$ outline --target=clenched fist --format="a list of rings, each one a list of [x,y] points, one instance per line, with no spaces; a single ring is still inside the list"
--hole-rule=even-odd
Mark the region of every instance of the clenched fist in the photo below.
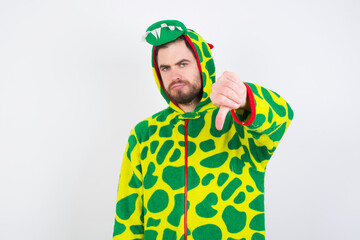
[[[227,114],[230,110],[242,108],[246,109],[250,111],[249,102],[247,94],[247,90],[245,84],[241,81],[239,77],[233,73],[225,71],[217,80],[212,86],[212,91],[210,95],[210,98],[214,105],[220,107],[219,111],[216,117],[216,127],[219,131],[223,128],[224,122]]]

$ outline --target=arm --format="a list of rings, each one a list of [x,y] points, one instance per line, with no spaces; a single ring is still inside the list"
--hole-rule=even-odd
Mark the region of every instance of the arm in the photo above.
[[[242,82],[234,73],[228,72],[224,72],[213,85],[210,97],[214,105],[221,107],[216,117],[216,127],[218,130],[222,129],[227,113],[230,111],[235,122],[235,126],[240,138],[245,152],[250,153],[252,161],[264,171],[268,161],[274,152],[279,142],[289,125],[293,117],[293,111],[286,101],[273,91],[269,90],[255,84]]]
[[[128,239],[144,239],[144,226],[143,203],[143,181],[140,162],[139,144],[133,129],[129,137],[121,168],[120,177],[118,188],[115,220],[113,236],[113,240]]]
[[[248,141],[248,146],[251,153],[255,160],[261,164],[264,169],[288,127],[293,117],[293,111],[286,101],[276,93],[258,85],[251,83],[244,83],[247,89],[248,100],[250,107],[250,111],[244,108],[240,108],[235,110],[230,110],[236,125],[242,125],[246,133]],[[236,129],[241,131],[241,126],[236,126]]]

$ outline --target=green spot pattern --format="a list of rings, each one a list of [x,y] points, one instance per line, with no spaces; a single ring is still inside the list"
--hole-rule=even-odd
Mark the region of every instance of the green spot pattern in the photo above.
[[[154,219],[150,217],[149,218],[147,222],[147,227],[155,226],[153,227],[155,227],[159,225],[161,221],[160,219]]]
[[[232,206],[230,205],[225,208],[223,213],[222,216],[224,222],[226,226],[228,231],[231,233],[238,233],[244,229],[246,225],[246,213],[244,212],[239,211]]]
[[[194,240],[222,240],[222,233],[221,229],[217,226],[213,224],[206,224],[208,225],[203,225],[198,227],[193,230],[193,236]]]
[[[203,59],[200,48],[199,47],[195,42],[194,45],[194,46],[196,50],[197,54],[199,58],[199,61],[202,62],[203,60]]]
[[[281,117],[287,116],[286,115],[286,111],[285,107],[282,106],[277,104],[271,96],[269,91],[266,89],[262,87],[261,86],[261,91],[265,99],[271,106],[274,111]],[[278,96],[279,95],[272,91],[272,93],[273,93]]]
[[[161,212],[162,211],[167,207],[169,200],[168,194],[163,190],[161,189],[157,190],[151,195],[151,196],[148,202],[148,204],[147,208],[150,212],[155,213]]]
[[[228,152],[224,152],[216,154],[204,159],[200,162],[201,165],[208,168],[217,168],[224,164],[228,157]]]
[[[228,174],[224,172],[220,173],[220,174],[218,178],[217,184],[219,187],[223,185],[227,180],[229,178],[229,174]]]
[[[216,205],[218,203],[218,199],[216,194],[214,193],[209,193],[202,202],[199,203],[196,207],[196,212],[200,217],[209,218],[214,217],[217,213],[218,211],[212,208],[212,205]]]
[[[249,205],[250,208],[257,211],[262,212],[264,212],[264,194],[261,194],[255,198]]]
[[[264,180],[265,174],[264,172],[260,172],[258,171],[254,168],[250,168],[249,171],[250,175],[254,181],[256,186],[260,192],[264,193]]]
[[[265,240],[265,236],[259,233],[254,233],[252,236],[251,240]]]
[[[136,135],[140,142],[144,142],[149,140],[149,132],[147,131],[148,129],[148,122],[149,121],[145,120],[139,123],[135,126],[135,131]]]
[[[125,197],[117,202],[116,211],[116,213],[120,219],[125,220],[129,219],[132,214],[134,213],[135,209],[135,204],[138,197],[138,194],[135,193]]]
[[[230,170],[235,173],[239,175],[241,175],[243,173],[243,169],[245,165],[244,161],[243,161],[237,157],[233,157],[230,162]]]
[[[154,230],[145,230],[144,235],[144,239],[149,240],[156,240],[158,233]]]
[[[208,47],[206,43],[202,42],[202,49],[205,57],[210,58],[211,57],[211,53],[209,52]]]
[[[240,187],[242,183],[240,179],[236,178],[234,178],[224,189],[221,194],[221,197],[223,201],[227,200],[231,197],[238,187]]]
[[[172,211],[169,215],[167,219],[168,222],[172,225],[176,227],[178,227],[180,223],[181,218],[184,213],[184,194],[182,193],[180,194],[176,194],[174,198],[174,207]],[[187,205],[187,209],[189,209],[190,204],[188,200]]]
[[[173,127],[175,126],[171,125],[167,125],[162,127],[161,127],[159,131],[159,136],[162,137],[167,138],[171,137],[173,133],[172,130],[173,132]]]
[[[254,217],[253,218],[250,223],[250,227],[252,230],[259,231],[264,231],[265,229],[265,218],[264,213],[260,213],[262,214],[259,214]]]
[[[240,204],[244,202],[246,197],[245,193],[244,192],[240,192],[234,199],[234,203],[236,204]]]
[[[252,186],[248,185],[247,184],[246,189],[249,193],[254,192],[254,188]]]
[[[128,159],[131,159],[131,152],[132,152],[134,148],[137,143],[137,141],[134,135],[130,135],[129,139],[128,140],[129,147],[128,148],[127,155]]]
[[[185,169],[184,166],[178,167],[170,166],[168,166],[164,168],[162,176],[163,181],[167,184],[174,190],[176,190],[184,187],[184,181],[185,181],[184,177],[185,173]]]
[[[188,191],[189,191],[197,187],[200,183],[200,178],[197,173],[194,167],[190,166],[189,168],[188,166]]]
[[[176,148],[173,153],[169,160],[170,162],[174,162],[179,159],[181,155],[181,151],[177,148]]]
[[[141,160],[143,160],[147,158],[147,154],[149,149],[146,145],[141,152]]]
[[[202,180],[202,184],[203,186],[207,186],[210,182],[211,180],[215,178],[213,174],[212,173],[208,173]]]
[[[215,149],[215,143],[213,139],[211,139],[201,142],[199,146],[202,151],[207,152],[208,152]]]
[[[157,162],[160,166],[162,164],[166,157],[169,151],[170,151],[174,144],[174,141],[172,140],[169,140],[165,141],[163,145],[161,147],[156,157]]]
[[[176,232],[172,230],[167,228],[167,229],[164,230],[163,236],[163,240],[166,240],[177,239],[176,236],[177,236]]]
[[[239,135],[236,133],[235,133],[232,139],[229,141],[228,146],[229,149],[232,150],[240,148],[241,144],[240,142]]]
[[[142,183],[137,176],[133,173],[133,175],[129,183],[129,187],[134,188],[140,188],[142,185]]]
[[[155,153],[157,148],[159,144],[159,141],[152,141],[150,144],[150,150],[153,155]]]
[[[115,221],[113,236],[119,235],[123,233],[126,229],[126,226],[125,225],[120,223],[117,221]]]
[[[150,162],[145,176],[144,179],[144,187],[145,189],[149,189],[155,185],[157,181],[158,177],[159,176],[154,176],[153,174],[155,170],[155,166],[154,163]]]
[[[144,233],[144,229],[143,225],[132,225],[131,224],[130,229],[133,234],[142,234]]]
[[[195,119],[191,121],[189,121],[188,128],[188,136],[195,138],[199,136],[199,134],[202,130],[205,124],[205,120],[204,117],[200,117],[200,118]]]

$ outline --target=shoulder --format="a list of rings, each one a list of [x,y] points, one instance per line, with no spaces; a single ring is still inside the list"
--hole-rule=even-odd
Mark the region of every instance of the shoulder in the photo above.
[[[175,112],[174,110],[169,107],[167,108],[162,110],[136,124],[132,131],[133,132],[140,143],[147,141],[152,134],[156,131],[159,125],[163,125],[165,123],[170,120],[171,117],[169,117],[171,114]]]

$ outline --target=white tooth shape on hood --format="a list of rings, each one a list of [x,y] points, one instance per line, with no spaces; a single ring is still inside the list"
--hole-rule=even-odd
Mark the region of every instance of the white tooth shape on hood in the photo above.
[[[151,32],[156,39],[157,39],[157,36],[156,29],[152,31]]]
[[[154,30],[156,31],[156,32],[159,38],[160,38],[161,32],[161,28],[158,28]]]
[[[146,38],[150,32],[151,31],[147,31],[142,37],[142,41],[146,41]]]

